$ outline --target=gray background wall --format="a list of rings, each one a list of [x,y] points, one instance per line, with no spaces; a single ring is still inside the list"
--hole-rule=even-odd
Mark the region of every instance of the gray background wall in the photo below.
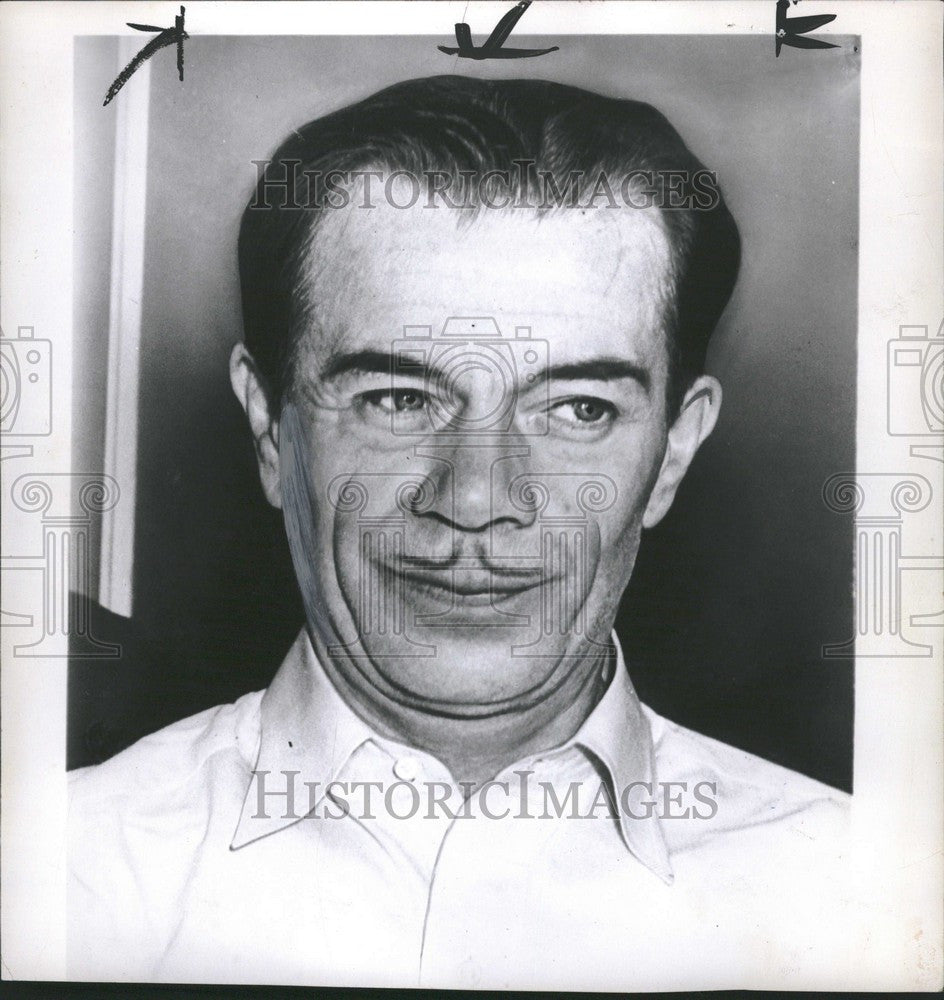
[[[178,82],[172,54],[161,52],[152,62],[143,316],[134,618],[130,622],[96,609],[97,634],[123,643],[125,654],[116,664],[74,662],[70,676],[70,767],[100,759],[160,725],[266,685],[302,620],[278,515],[267,508],[257,485],[249,437],[228,384],[227,355],[241,332],[235,251],[239,216],[255,180],[252,160],[265,158],[292,127],[398,80],[440,72],[547,78],[650,102],[667,115],[699,157],[716,172],[743,235],[744,259],[739,285],[713,342],[708,365],[726,390],[721,419],[662,526],[647,535],[618,623],[639,694],[668,717],[844,788],[851,787],[852,677],[850,665],[820,659],[820,645],[852,637],[852,524],[825,508],[819,491],[830,474],[854,468],[858,159],[858,39],[838,38],[842,48],[818,53],[787,49],[775,60],[770,37],[563,37],[560,51],[533,61],[471,64],[436,52],[437,38],[191,38],[186,44],[186,79]],[[104,372],[113,131],[100,100],[114,75],[114,39],[87,39],[76,43],[77,411],[79,453],[94,459]]]

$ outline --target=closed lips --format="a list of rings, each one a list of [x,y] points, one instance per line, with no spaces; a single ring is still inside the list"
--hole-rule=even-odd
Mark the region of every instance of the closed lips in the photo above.
[[[508,571],[428,568],[412,567],[400,571],[402,576],[413,584],[461,596],[505,596],[525,591],[545,582],[543,575],[528,569],[520,572]]]

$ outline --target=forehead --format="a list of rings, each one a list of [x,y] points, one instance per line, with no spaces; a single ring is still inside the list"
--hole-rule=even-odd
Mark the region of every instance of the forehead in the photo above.
[[[670,271],[670,247],[659,213],[653,209],[560,209],[539,217],[531,210],[482,210],[472,219],[448,207],[399,209],[385,203],[370,209],[352,207],[327,210],[312,241],[303,275],[308,321],[307,346],[317,353],[380,347],[401,335],[404,326],[431,325],[438,330],[449,316],[494,316],[504,336],[515,336],[515,326],[531,326],[533,336],[548,340],[553,360],[566,361],[587,353],[616,353],[634,356],[665,353],[661,320]]]

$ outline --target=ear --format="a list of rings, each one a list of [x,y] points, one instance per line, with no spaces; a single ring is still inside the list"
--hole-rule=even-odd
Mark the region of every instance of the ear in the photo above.
[[[721,384],[712,377],[703,375],[696,379],[685,395],[678,416],[669,431],[667,445],[658,477],[649,499],[643,518],[643,528],[650,528],[658,524],[672,504],[677,490],[699,447],[714,428],[720,409],[722,395]]]
[[[274,410],[269,389],[252,356],[243,344],[239,343],[233,349],[230,360],[230,375],[232,387],[247,416],[254,442],[262,488],[270,504],[279,509],[282,505],[278,442],[279,438],[278,417]]]

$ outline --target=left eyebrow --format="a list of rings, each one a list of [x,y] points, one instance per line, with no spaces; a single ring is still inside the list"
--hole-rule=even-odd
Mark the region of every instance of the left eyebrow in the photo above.
[[[619,358],[598,358],[584,361],[550,366],[537,374],[536,381],[565,380],[584,380],[613,381],[625,378],[634,379],[648,394],[652,380],[649,370],[639,365]]]

